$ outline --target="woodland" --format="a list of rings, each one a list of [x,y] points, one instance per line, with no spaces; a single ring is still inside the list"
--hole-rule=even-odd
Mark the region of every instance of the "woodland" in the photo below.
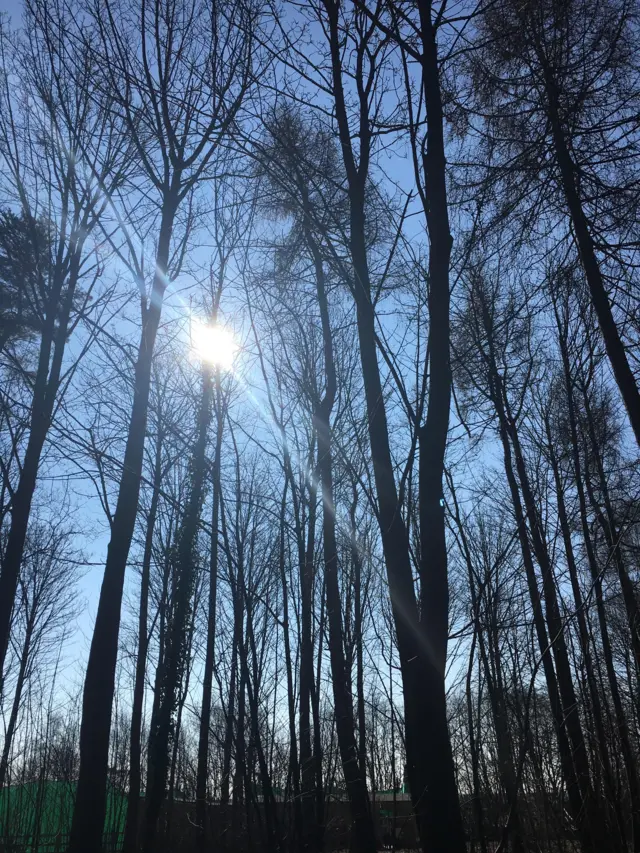
[[[640,853],[640,6],[633,0],[20,0],[0,14],[0,852],[5,853],[246,853],[370,853],[382,849],[450,853]]]

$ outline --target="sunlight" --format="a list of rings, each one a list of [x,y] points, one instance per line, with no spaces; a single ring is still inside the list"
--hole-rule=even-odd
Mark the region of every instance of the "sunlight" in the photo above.
[[[237,346],[232,333],[229,329],[219,325],[210,325],[192,318],[191,323],[191,345],[193,354],[202,361],[225,370],[230,370],[233,366],[234,358],[237,350]]]

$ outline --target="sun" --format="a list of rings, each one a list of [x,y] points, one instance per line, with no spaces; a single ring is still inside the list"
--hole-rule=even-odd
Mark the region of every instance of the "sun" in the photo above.
[[[191,319],[191,345],[194,356],[203,362],[225,370],[232,370],[234,359],[237,349],[237,345],[230,330],[217,324],[207,324],[195,319]]]

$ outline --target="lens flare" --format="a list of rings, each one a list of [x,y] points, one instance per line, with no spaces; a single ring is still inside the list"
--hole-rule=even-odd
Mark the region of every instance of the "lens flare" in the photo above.
[[[206,324],[194,319],[191,322],[191,345],[194,356],[203,362],[225,370],[231,370],[236,352],[237,346],[231,331],[225,327],[215,324]]]

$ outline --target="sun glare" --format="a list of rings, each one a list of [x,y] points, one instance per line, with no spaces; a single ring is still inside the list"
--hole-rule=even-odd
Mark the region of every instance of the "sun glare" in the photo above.
[[[229,329],[218,325],[209,325],[196,320],[192,320],[191,327],[191,344],[194,355],[202,361],[225,370],[229,370],[233,367],[233,363],[237,348],[233,335]]]

